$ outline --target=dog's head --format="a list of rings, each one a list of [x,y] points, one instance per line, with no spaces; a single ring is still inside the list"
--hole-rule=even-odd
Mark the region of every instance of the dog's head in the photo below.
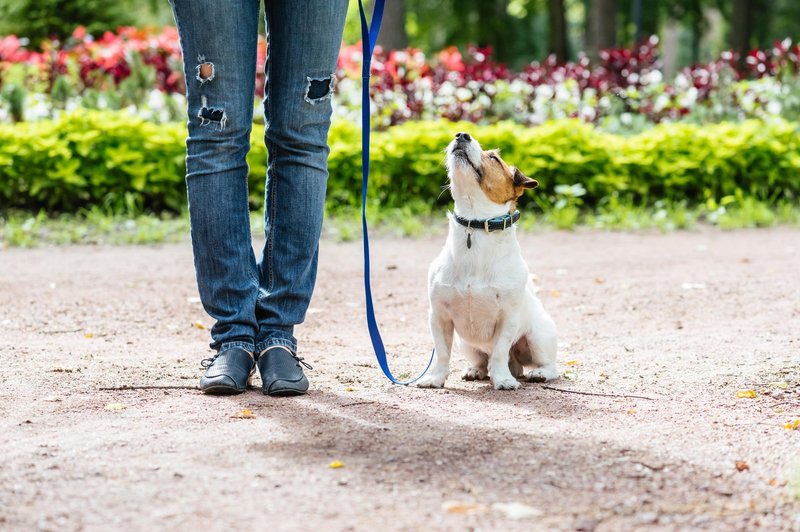
[[[503,205],[509,204],[512,210],[516,202],[526,189],[536,188],[539,182],[524,175],[518,168],[508,165],[500,156],[498,150],[483,150],[478,142],[467,133],[457,133],[446,149],[446,165],[454,198],[458,201],[458,196],[465,195],[471,198],[480,194],[492,203]]]

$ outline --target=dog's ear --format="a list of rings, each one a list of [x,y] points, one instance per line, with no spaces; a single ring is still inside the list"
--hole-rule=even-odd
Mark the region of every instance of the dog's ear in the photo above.
[[[528,177],[523,174],[518,168],[514,167],[513,172],[513,182],[516,187],[521,187],[527,189],[532,189],[538,187],[539,184],[537,180]]]

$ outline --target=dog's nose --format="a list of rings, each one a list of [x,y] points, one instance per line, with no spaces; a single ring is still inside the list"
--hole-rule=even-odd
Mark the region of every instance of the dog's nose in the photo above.
[[[455,135],[455,139],[458,141],[462,141],[469,142],[471,141],[471,137],[468,133],[462,132],[460,132]]]

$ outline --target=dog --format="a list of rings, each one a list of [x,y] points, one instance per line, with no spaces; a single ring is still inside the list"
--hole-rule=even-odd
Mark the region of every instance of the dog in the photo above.
[[[434,340],[435,354],[428,373],[416,383],[422,388],[442,388],[449,374],[449,364],[455,336],[459,350],[472,362],[461,378],[467,381],[489,379],[496,390],[513,390],[520,387],[519,378],[532,382],[545,382],[559,377],[556,365],[557,339],[556,326],[537,297],[515,233],[515,224],[519,217],[515,204],[525,190],[537,187],[538,182],[502,160],[498,150],[483,151],[479,143],[467,133],[458,133],[446,149],[446,166],[455,209],[449,216],[449,231],[444,248],[430,266],[428,280],[430,329]]]

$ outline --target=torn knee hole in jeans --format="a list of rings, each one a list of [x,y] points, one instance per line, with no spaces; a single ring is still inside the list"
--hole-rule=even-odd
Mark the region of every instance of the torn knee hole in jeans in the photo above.
[[[214,79],[215,75],[215,68],[213,63],[206,61],[205,56],[201,55],[198,58],[198,64],[196,67],[196,78],[200,83],[201,85]]]
[[[332,74],[329,76],[321,78],[307,77],[307,81],[305,93],[305,101],[314,104],[332,98],[335,84],[335,76]]]
[[[207,96],[201,96],[201,102],[202,104],[197,116],[201,121],[201,126],[205,126],[211,123],[218,123],[221,131],[225,127],[227,120],[227,116],[224,110],[208,106]]]

